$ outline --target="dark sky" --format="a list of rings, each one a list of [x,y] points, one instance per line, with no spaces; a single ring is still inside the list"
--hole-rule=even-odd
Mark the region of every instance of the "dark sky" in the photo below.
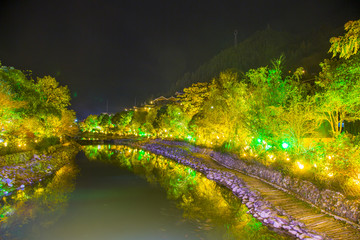
[[[72,93],[72,108],[77,111],[80,118],[106,111],[106,100],[109,99],[109,112],[115,112],[134,105],[135,98],[140,102],[167,92],[172,85],[186,72],[195,70],[199,65],[233,43],[233,31],[238,28],[240,41],[257,31],[265,29],[269,25],[276,30],[298,33],[325,25],[335,27],[343,26],[346,21],[360,19],[360,0],[274,0],[239,0],[235,1],[171,0],[164,1],[154,0],[139,1],[73,0],[56,1],[52,0],[12,1],[0,1],[0,59],[3,65],[10,66],[23,70],[32,70],[35,76],[53,75],[62,85],[68,85]]]

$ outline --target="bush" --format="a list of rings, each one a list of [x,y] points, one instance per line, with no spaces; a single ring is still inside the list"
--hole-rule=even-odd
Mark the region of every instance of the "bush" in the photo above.
[[[50,146],[54,146],[55,145],[60,144],[60,139],[57,137],[48,137],[50,138],[45,138],[36,145],[35,149],[41,151],[46,149],[50,147]]]

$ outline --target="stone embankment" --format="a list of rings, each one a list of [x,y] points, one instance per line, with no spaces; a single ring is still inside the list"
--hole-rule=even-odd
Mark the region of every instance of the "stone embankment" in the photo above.
[[[281,189],[295,194],[299,198],[337,216],[344,218],[343,220],[350,220],[355,226],[360,223],[360,200],[349,200],[341,193],[326,189],[324,190],[319,190],[315,185],[310,182],[287,176],[283,176],[280,172],[267,168],[259,164],[250,165],[240,160],[235,156],[230,155],[217,152],[207,149],[206,152],[212,159],[229,168],[238,170],[265,180],[276,186],[280,187]],[[200,152],[205,150],[196,147],[194,150]]]
[[[70,162],[75,156],[80,149],[78,145],[73,144],[69,146],[61,145],[53,146],[46,151],[41,152],[33,150],[25,152],[9,154],[10,155],[0,156],[0,198],[4,196],[8,196],[19,190],[24,190],[25,187],[41,181],[48,176],[53,174],[63,166],[70,163]]]
[[[233,172],[220,167],[216,164],[212,164],[212,161],[207,161],[202,158],[197,157],[190,151],[185,150],[181,143],[175,147],[166,145],[156,142],[152,143],[138,144],[136,146],[157,154],[173,159],[184,165],[189,166],[197,171],[202,173],[209,179],[213,180],[222,185],[230,189],[248,208],[250,213],[264,224],[279,232],[282,232],[299,239],[331,239],[322,234],[314,231],[307,228],[304,223],[297,221],[291,216],[285,212],[280,208],[274,206],[269,202],[263,199],[259,192],[250,189],[246,183]],[[192,150],[197,150],[193,148]]]

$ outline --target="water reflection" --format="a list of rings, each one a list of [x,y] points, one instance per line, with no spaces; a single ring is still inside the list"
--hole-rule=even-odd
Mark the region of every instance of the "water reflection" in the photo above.
[[[69,195],[74,189],[75,185],[75,180],[78,170],[74,164],[68,164],[61,168],[52,176],[32,187],[29,187],[24,190],[20,190],[16,193],[8,197],[2,199],[0,214],[1,219],[0,226],[1,239],[18,239],[23,237],[23,231],[27,231],[23,227],[37,219],[37,224],[32,227],[34,232],[40,231],[56,222],[63,214],[66,208]]]
[[[163,157],[155,155],[145,151],[117,145],[83,146],[86,157],[82,154],[78,155],[76,165],[67,165],[62,168],[53,176],[34,186],[4,199],[1,206],[0,239],[56,240],[65,239],[69,240],[126,239],[172,239],[205,239],[209,240],[230,239],[286,239],[270,231],[259,222],[246,213],[247,209],[230,191],[216,184],[190,168]],[[170,202],[164,198],[164,190]]]
[[[177,205],[183,212],[185,219],[196,225],[199,232],[199,239],[287,239],[270,231],[250,215],[246,214],[247,209],[228,189],[218,186],[214,182],[209,180],[201,174],[187,167],[165,158],[148,152],[119,145],[99,145],[97,146],[86,146],[83,148],[87,157],[92,161],[100,161],[110,163],[129,170],[138,175],[144,176],[149,183],[158,184],[166,190],[168,198],[175,201]]]

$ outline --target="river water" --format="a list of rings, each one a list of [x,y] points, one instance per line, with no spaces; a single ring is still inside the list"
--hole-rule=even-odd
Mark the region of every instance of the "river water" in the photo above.
[[[213,240],[226,239],[288,239],[269,230],[250,215],[246,214],[247,209],[229,190],[205,178],[202,174],[169,159],[140,150],[118,145],[101,145],[97,146],[84,146],[83,151],[78,154],[74,163],[66,165],[55,174],[32,188],[18,194],[14,200],[3,205],[12,214],[1,223],[1,239],[54,240],[120,240],[199,239]]]

